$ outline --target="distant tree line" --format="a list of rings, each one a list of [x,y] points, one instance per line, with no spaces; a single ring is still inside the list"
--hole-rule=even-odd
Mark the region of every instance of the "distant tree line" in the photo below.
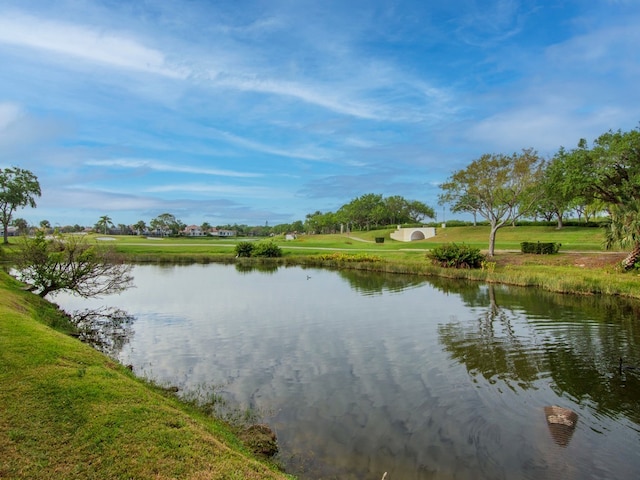
[[[319,211],[307,215],[304,226],[307,233],[333,233],[345,230],[367,230],[389,225],[412,223],[420,223],[426,218],[435,219],[435,212],[432,208],[419,201],[413,200],[407,200],[401,196],[391,196],[386,198],[379,194],[369,193],[356,198],[341,207],[335,212],[323,213]]]

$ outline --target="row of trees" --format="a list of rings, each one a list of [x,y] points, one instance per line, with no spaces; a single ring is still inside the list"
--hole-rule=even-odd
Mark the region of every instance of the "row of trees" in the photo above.
[[[309,233],[333,233],[343,228],[359,230],[365,230],[393,224],[414,223],[420,223],[426,218],[435,219],[435,212],[432,208],[419,201],[406,199],[399,195],[387,197],[377,194],[369,193],[356,198],[341,207],[335,212],[324,213],[317,211],[306,216],[305,225],[305,231]]]
[[[185,229],[186,225],[174,215],[169,213],[164,213],[152,219],[148,226],[142,219],[132,225],[120,224],[116,226],[108,215],[101,216],[94,226],[95,231],[106,234],[116,227],[120,234],[142,234],[150,231],[157,232],[161,235],[177,235]],[[210,224],[206,223],[202,225],[203,230],[207,230],[211,228]]]
[[[587,215],[603,211],[607,212],[609,219],[606,231],[606,246],[620,245],[631,248],[630,255],[622,262],[625,268],[632,268],[640,256],[640,130],[636,128],[628,132],[610,131],[600,136],[589,146],[586,140],[581,139],[576,148],[569,150],[562,148],[548,161],[543,159],[531,148],[511,155],[495,154],[486,154],[473,161],[465,168],[455,172],[441,185],[440,204],[449,204],[452,212],[466,212],[483,217],[490,223],[489,256],[494,254],[496,232],[503,226],[513,223],[521,217],[532,218],[538,216],[548,219],[557,218],[558,228],[562,228],[563,217],[571,210]]]

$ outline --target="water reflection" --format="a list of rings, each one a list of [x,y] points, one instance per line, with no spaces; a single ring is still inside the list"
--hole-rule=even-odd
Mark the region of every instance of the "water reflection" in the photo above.
[[[640,330],[637,325],[638,303],[610,298],[562,296],[533,289],[519,289],[515,296],[512,288],[490,285],[478,288],[476,297],[465,296],[466,303],[478,311],[477,322],[451,322],[439,327],[441,342],[454,358],[464,365],[472,376],[481,375],[492,384],[499,380],[509,387],[529,388],[542,378],[550,378],[556,392],[593,405],[599,412],[614,417],[622,413],[635,423],[640,423],[640,392],[637,375],[619,371],[619,358],[640,358]],[[526,331],[515,330],[513,322],[517,322],[524,312],[527,316]]]
[[[379,479],[386,470],[389,479],[564,478],[633,478],[640,469],[638,419],[640,388],[636,371],[618,372],[619,356],[631,363],[640,358],[637,318],[638,304],[615,299],[553,295],[536,290],[349,271],[335,272],[319,269],[281,268],[268,275],[238,272],[234,266],[198,265],[160,269],[150,266],[135,267],[136,288],[108,300],[135,315],[134,335],[118,357],[139,371],[189,392],[201,385],[224,385],[223,395],[240,406],[256,408],[277,431],[285,465],[302,478]],[[561,448],[550,434],[544,408],[553,405],[571,409],[580,417],[569,443]],[[66,310],[74,301],[58,299]]]
[[[238,273],[248,274],[251,273],[263,273],[274,274],[278,271],[279,267],[276,263],[247,263],[239,262],[235,264],[235,268]]]
[[[135,319],[134,317],[123,310],[117,308],[101,307],[93,309],[87,309],[80,311],[68,312],[72,323],[76,326],[80,340],[87,343],[98,350],[113,358],[117,358],[126,344],[129,342],[133,335],[132,325]]]
[[[364,295],[378,295],[385,292],[398,293],[408,289],[417,287],[427,282],[427,279],[423,276],[402,275],[392,274],[381,272],[373,272],[358,270],[337,270],[339,276],[347,281],[352,289]]]

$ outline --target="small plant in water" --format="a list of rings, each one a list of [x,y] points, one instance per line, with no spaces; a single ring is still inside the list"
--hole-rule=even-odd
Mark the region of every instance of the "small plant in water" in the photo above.
[[[195,389],[187,391],[181,395],[182,400],[194,406],[206,414],[220,419],[228,423],[231,427],[239,430],[256,423],[260,421],[262,417],[257,410],[249,408],[242,408],[238,406],[231,406],[223,393],[223,385],[199,384]]]

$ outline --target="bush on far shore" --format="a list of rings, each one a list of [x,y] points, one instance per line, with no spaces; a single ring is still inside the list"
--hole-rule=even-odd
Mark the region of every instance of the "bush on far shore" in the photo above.
[[[272,240],[264,240],[256,243],[244,241],[245,242],[240,242],[236,245],[235,250],[237,257],[263,257],[274,258],[282,256],[282,249]]]
[[[472,269],[481,268],[483,263],[487,258],[481,253],[479,248],[472,247],[467,245],[451,243],[436,247],[427,254],[427,257],[431,259],[433,263],[445,268],[465,268]]]

